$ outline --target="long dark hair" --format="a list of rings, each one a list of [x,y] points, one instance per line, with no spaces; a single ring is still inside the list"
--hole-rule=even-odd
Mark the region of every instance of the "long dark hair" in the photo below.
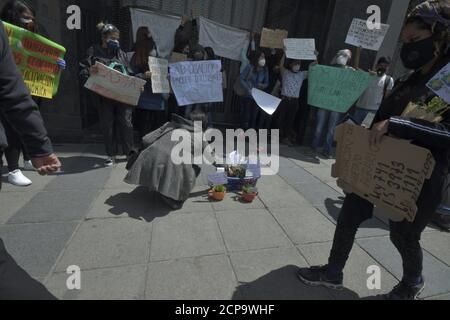
[[[260,58],[263,53],[263,51],[259,50],[252,51],[250,54],[249,59],[251,65],[255,68],[259,67],[258,63]]]
[[[30,5],[23,1],[15,0],[11,0],[6,3],[3,7],[0,14],[0,19],[6,22],[22,27],[22,23],[20,19],[23,13],[28,10],[32,13],[34,17],[36,16],[35,11]],[[35,30],[37,27],[36,22],[34,26]]]
[[[140,41],[135,44],[135,52],[133,60],[133,62],[135,66],[136,67],[143,72],[149,71],[149,63],[148,65],[149,57],[151,52],[154,47],[151,42],[145,39]]]

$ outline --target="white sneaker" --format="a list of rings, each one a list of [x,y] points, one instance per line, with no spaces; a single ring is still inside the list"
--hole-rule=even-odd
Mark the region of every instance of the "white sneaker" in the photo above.
[[[31,161],[24,161],[24,171],[35,171],[35,169]]]
[[[115,157],[108,157],[105,162],[105,166],[107,167],[111,167],[115,165],[116,161]]]
[[[14,171],[9,173],[8,180],[9,183],[16,186],[23,187],[30,186],[32,183],[33,182],[26,177],[25,177],[21,171],[22,170],[16,170]]]

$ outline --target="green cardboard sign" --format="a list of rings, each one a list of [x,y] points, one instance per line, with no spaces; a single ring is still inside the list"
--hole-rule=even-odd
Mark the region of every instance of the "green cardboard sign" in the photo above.
[[[67,49],[37,34],[11,24],[3,22],[16,63],[22,74],[25,83],[30,90],[31,95],[51,99],[57,93],[61,74],[61,70],[57,63],[58,58],[63,60]]]
[[[352,69],[339,68],[320,65],[317,65],[310,68],[309,75],[308,104],[315,107],[341,113],[346,113],[363,94],[375,77],[366,72],[352,70]]]

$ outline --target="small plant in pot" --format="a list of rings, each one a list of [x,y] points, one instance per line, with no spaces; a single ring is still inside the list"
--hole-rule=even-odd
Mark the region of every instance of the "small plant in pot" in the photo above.
[[[223,185],[217,185],[216,187],[215,185],[211,191],[211,195],[213,199],[217,201],[221,201],[224,200],[226,193],[226,187]]]
[[[258,195],[258,191],[257,188],[250,185],[247,185],[243,187],[242,196],[242,200],[248,203],[252,203]]]

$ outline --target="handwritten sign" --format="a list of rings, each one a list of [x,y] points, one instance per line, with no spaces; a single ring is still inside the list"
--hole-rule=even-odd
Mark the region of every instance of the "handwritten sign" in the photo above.
[[[370,147],[368,143],[370,132],[363,127],[347,124],[343,124],[336,129],[336,140],[338,144],[336,158],[336,163],[333,167],[332,172],[333,177],[340,179],[339,185],[343,186],[346,192],[357,194],[385,211],[392,221],[402,221],[406,219],[410,222],[414,221],[418,210],[417,203],[425,181],[431,177],[435,165],[435,161],[431,153],[426,149],[410,144],[408,141],[385,137],[379,146]]]
[[[366,20],[358,19],[354,18],[352,22],[345,43],[366,49],[377,51],[380,50],[381,46],[388,31],[390,26],[386,24],[380,24],[380,28],[371,30],[368,28]]]
[[[262,34],[261,36],[260,47],[268,48],[283,49],[284,45],[283,41],[288,37],[288,31],[284,30],[278,30],[280,29],[273,30],[265,28],[263,28]]]
[[[365,72],[342,68],[317,65],[310,68],[309,77],[308,104],[318,108],[334,111],[341,113],[347,112],[360,97],[368,87],[372,80],[373,82],[375,77]]]
[[[315,44],[315,39],[294,39],[290,38],[284,40],[284,44],[286,51],[286,57],[290,59],[303,60],[316,60],[317,58],[315,53],[316,49]]]
[[[39,35],[5,22],[3,22],[15,60],[16,64],[21,72],[25,83],[30,91],[31,95],[51,99],[57,94],[61,74],[61,70],[57,63],[58,58],[63,60],[67,49]]]
[[[201,103],[223,102],[222,76],[221,69],[222,68],[221,61],[201,61],[179,62],[170,66],[170,78],[173,91],[177,99],[179,106],[183,106]]]
[[[447,104],[450,104],[450,63],[449,63],[432,78],[427,85],[430,89],[443,99]]]
[[[149,57],[149,67],[152,74],[152,89],[153,93],[170,93],[170,84],[168,80],[168,61],[164,59],[161,59],[153,57]]]
[[[138,78],[125,75],[98,62],[95,65],[99,70],[97,74],[92,74],[87,81],[85,85],[86,88],[104,97],[132,106],[137,106],[140,98],[142,88],[147,82]]]

